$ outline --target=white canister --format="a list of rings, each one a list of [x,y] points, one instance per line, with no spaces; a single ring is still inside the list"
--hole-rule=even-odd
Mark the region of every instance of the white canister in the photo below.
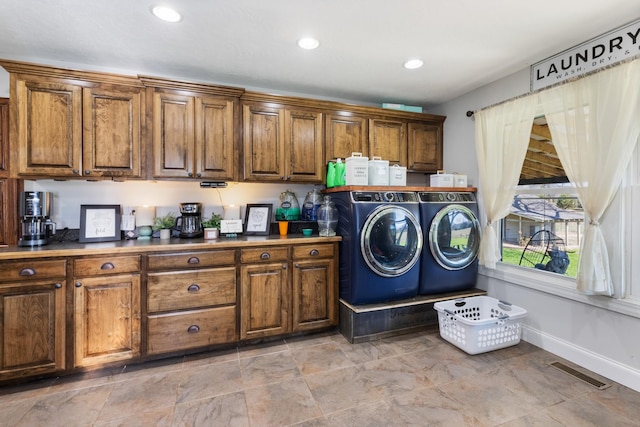
[[[403,166],[397,164],[389,167],[389,186],[406,186],[406,177],[407,171],[406,173],[407,168]]]
[[[368,161],[368,185],[385,186],[389,185],[389,160],[382,160],[381,157],[373,156],[371,160]]]
[[[351,156],[345,159],[345,185],[349,185],[366,186],[368,183],[368,157],[363,157],[361,153],[354,152]]]

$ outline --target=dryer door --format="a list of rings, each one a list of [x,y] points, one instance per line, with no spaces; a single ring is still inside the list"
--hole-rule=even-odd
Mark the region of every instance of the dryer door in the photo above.
[[[373,272],[384,277],[393,277],[402,275],[412,268],[419,260],[423,243],[422,231],[418,220],[415,215],[404,207],[391,205],[381,205],[374,209],[367,218],[360,235],[360,242],[361,252],[366,263]]]
[[[437,213],[432,221],[428,236],[429,247],[434,258],[442,267],[448,270],[459,270],[467,267],[474,262],[478,254],[480,239],[479,221],[473,211],[462,205],[453,204],[446,206]]]

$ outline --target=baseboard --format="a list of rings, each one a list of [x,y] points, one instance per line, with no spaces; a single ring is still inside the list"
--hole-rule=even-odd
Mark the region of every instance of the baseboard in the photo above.
[[[522,339],[547,351],[574,363],[597,374],[607,378],[634,390],[640,392],[640,371],[612,360],[563,340],[533,328],[527,325],[523,325]]]

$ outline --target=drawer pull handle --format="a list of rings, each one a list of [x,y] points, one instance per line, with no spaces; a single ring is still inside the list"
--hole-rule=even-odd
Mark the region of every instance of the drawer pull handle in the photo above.
[[[103,264],[102,263],[101,270],[111,270],[115,269],[115,265],[114,264],[110,262],[107,262]]]
[[[19,275],[22,276],[32,276],[36,274],[36,271],[32,268],[24,268],[20,270]]]
[[[187,264],[198,264],[200,261],[198,257],[190,257],[187,262],[189,263]]]
[[[191,284],[188,288],[188,292],[198,292],[200,290],[200,286],[199,285],[194,283],[195,284]]]
[[[190,333],[198,333],[200,331],[200,327],[197,325],[192,325],[188,327],[187,332]]]
[[[317,256],[319,255],[319,251],[316,249],[312,249],[309,253],[310,256]]]
[[[260,259],[265,260],[271,259],[270,258],[270,254],[268,252],[264,252],[260,255]]]

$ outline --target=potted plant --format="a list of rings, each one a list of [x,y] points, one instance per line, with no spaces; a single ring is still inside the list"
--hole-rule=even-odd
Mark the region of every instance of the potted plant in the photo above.
[[[171,235],[171,229],[175,226],[176,222],[176,217],[174,213],[169,213],[163,216],[154,218],[154,222],[151,228],[155,231],[160,229],[160,239],[169,239]]]
[[[222,219],[222,216],[214,212],[210,218],[202,222],[202,225],[204,229],[204,235],[205,239],[214,239],[218,237],[219,233],[220,223]]]

